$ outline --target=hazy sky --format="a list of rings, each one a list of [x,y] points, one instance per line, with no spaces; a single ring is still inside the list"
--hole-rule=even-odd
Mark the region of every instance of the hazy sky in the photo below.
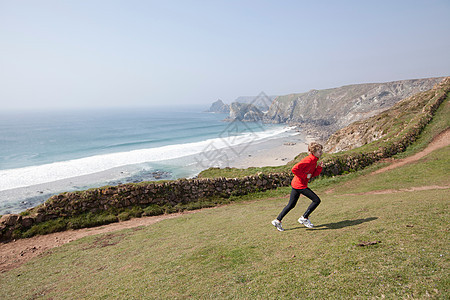
[[[354,83],[379,82],[450,75],[450,0],[307,1],[211,1],[187,1],[86,0],[58,1],[36,0],[26,1],[0,0],[0,110],[27,108],[55,109],[84,107],[151,106],[159,103],[177,105],[192,103],[209,104],[219,98],[228,104],[239,96],[258,95],[261,91],[272,96],[317,89],[330,88]]]

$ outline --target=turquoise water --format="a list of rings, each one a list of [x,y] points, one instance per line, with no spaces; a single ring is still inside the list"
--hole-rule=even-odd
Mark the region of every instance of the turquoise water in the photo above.
[[[20,195],[11,200],[11,192],[6,196],[5,191],[50,183],[81,176],[87,176],[114,169],[122,168],[121,176],[95,183],[94,186],[109,183],[115,184],[145,180],[172,179],[192,176],[200,170],[212,166],[222,166],[226,165],[223,149],[243,148],[247,144],[277,137],[287,131],[282,126],[257,123],[225,122],[221,121],[228,115],[222,114],[203,113],[201,107],[176,107],[178,108],[104,110],[94,111],[38,112],[0,114],[0,213],[17,210],[16,203],[35,204],[48,196],[47,192],[31,201]],[[226,154],[240,155],[234,149]],[[74,186],[66,189],[86,188]],[[7,207],[2,208],[2,203],[8,203]],[[217,155],[211,155],[213,149]]]
[[[227,124],[221,121],[226,115],[204,113],[186,108],[182,109],[135,110],[85,111],[42,113],[16,113],[0,115],[0,170],[33,166],[86,157],[102,154],[114,153],[139,149],[154,148],[174,144],[193,142],[215,137]]]

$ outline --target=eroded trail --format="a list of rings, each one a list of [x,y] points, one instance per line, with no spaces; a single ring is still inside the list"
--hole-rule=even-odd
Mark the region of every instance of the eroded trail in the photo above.
[[[0,244],[0,273],[16,268],[32,258],[45,254],[48,250],[87,236],[113,232],[124,229],[135,228],[141,226],[147,226],[163,220],[174,218],[188,214],[195,213],[196,211],[185,212],[159,216],[138,218],[93,228],[89,228],[55,233],[51,234],[13,241],[6,243]],[[378,174],[404,165],[408,163],[414,162],[425,156],[433,151],[449,145],[450,141],[450,130],[446,130],[438,136],[430,143],[426,149],[410,157],[401,160],[395,161],[389,166],[376,171],[372,174]],[[383,194],[401,192],[410,192],[433,189],[448,189],[450,186],[424,186],[398,190],[387,190],[368,192],[363,194]],[[205,208],[209,210],[215,208]]]
[[[392,189],[380,190],[365,192],[357,193],[339,194],[339,196],[344,196],[365,195],[377,195],[390,194],[402,192],[414,192],[418,191],[435,190],[450,189],[450,185],[442,186],[433,185],[429,186],[423,186],[407,188],[397,189],[396,190]]]
[[[20,239],[6,243],[0,244],[0,273],[16,268],[30,259],[43,254],[47,251],[51,249],[81,238],[88,236],[112,232],[124,229],[135,228],[141,226],[147,226],[166,219],[176,218],[181,215],[192,213],[194,211],[178,213],[167,215],[137,218],[122,222],[115,223],[93,228],[88,228],[76,230],[72,230],[34,237],[26,239]]]
[[[391,170],[416,161],[436,150],[448,146],[450,143],[450,129],[447,129],[436,137],[425,149],[420,152],[413,155],[404,159],[398,160],[394,160],[392,164],[384,168],[377,170],[371,174],[379,174]]]

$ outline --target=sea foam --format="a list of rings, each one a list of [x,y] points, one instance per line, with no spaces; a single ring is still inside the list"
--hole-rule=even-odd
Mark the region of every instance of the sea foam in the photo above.
[[[235,135],[227,134],[233,131],[224,131],[222,135],[217,138],[209,139],[198,142],[170,145],[159,147],[92,156],[88,157],[34,166],[12,169],[0,170],[0,191],[52,182],[59,180],[97,173],[114,168],[149,162],[157,162],[190,156],[200,154],[213,149],[220,149],[237,147],[273,138],[276,138],[283,134],[292,134],[292,128],[288,127],[284,127],[257,132],[248,132]]]

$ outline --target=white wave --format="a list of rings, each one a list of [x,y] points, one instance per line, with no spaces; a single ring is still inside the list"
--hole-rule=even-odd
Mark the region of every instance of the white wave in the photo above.
[[[288,127],[280,128],[256,132],[250,132],[233,136],[224,136],[199,142],[171,145],[161,147],[100,155],[42,165],[14,169],[0,170],[0,191],[40,184],[91,174],[108,170],[113,168],[142,163],[168,160],[198,154],[210,150],[237,146],[277,137],[281,134],[290,132],[292,128]]]

